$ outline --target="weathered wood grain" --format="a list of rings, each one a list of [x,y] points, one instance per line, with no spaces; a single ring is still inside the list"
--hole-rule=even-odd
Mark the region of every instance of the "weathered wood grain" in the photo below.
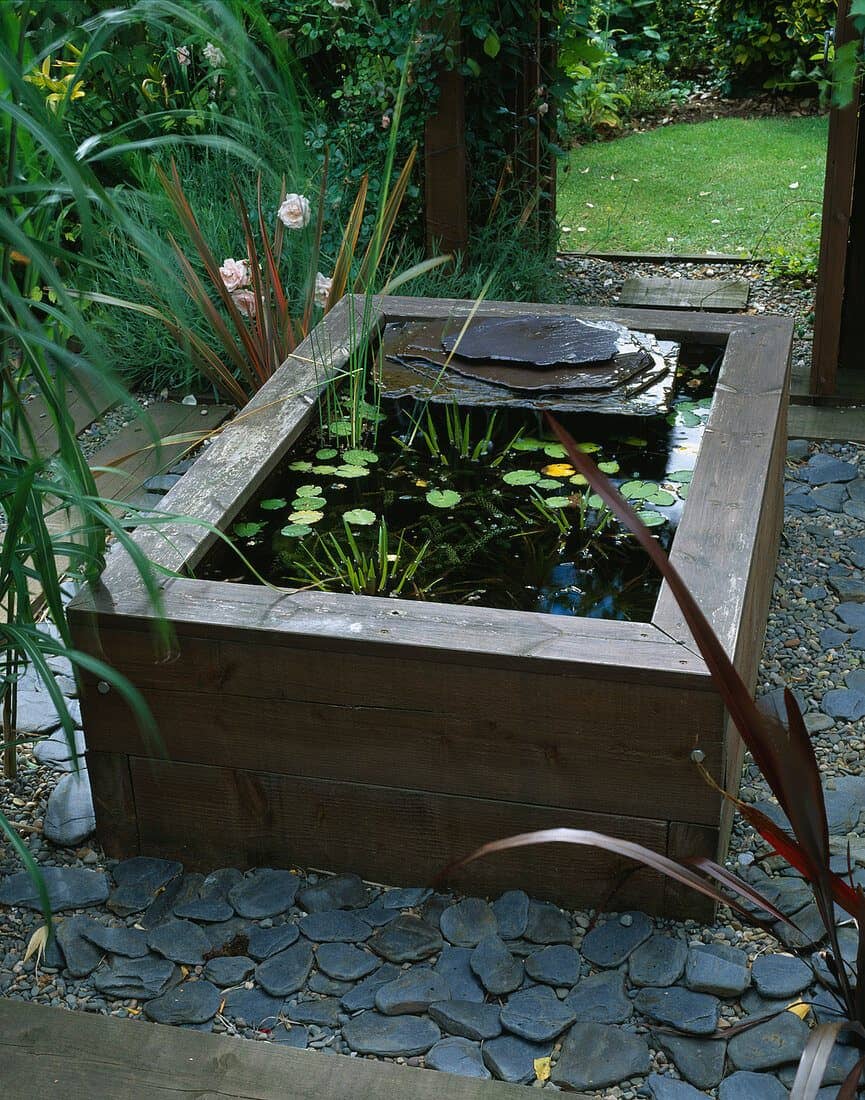
[[[663,277],[643,277],[633,276],[626,279],[619,297],[619,302],[625,306],[655,307],[660,309],[739,311],[747,308],[750,286],[746,279],[679,279]]]
[[[129,756],[109,747],[104,750],[96,745],[88,747],[87,762],[99,837],[108,858],[125,858],[138,854],[140,850],[138,827],[130,773]],[[134,724],[127,711],[124,725]]]

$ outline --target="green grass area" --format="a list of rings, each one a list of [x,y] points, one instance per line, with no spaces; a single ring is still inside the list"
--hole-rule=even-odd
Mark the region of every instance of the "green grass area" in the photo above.
[[[612,141],[593,143],[574,150],[560,172],[557,205],[562,231],[561,248],[576,250],[609,250],[684,253],[712,251],[767,256],[779,248],[791,253],[813,251],[819,232],[819,212],[822,201],[828,123],[825,117],[728,119],[692,124],[676,124]]]

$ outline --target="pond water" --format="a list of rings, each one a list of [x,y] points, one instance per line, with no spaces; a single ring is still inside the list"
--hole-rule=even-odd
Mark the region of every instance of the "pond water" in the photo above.
[[[279,586],[384,595],[557,614],[649,621],[661,583],[645,554],[577,475],[537,409],[439,406],[410,397],[366,406],[368,428],[354,445],[338,435],[346,408],[324,410],[227,532],[247,563],[221,545],[206,561],[198,575],[250,583],[266,580]],[[670,412],[656,416],[558,413],[558,419],[637,507],[664,548],[670,549],[688,490],[710,404],[717,366],[712,352],[684,348],[680,356]]]

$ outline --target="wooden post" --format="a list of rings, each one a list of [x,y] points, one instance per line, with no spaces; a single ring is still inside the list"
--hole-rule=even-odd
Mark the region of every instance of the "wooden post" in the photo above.
[[[858,138],[852,192],[852,204],[842,312],[839,363],[841,369],[861,372],[865,371],[865,279],[865,126],[860,123],[858,130]],[[863,107],[863,98],[860,94],[860,121]]]

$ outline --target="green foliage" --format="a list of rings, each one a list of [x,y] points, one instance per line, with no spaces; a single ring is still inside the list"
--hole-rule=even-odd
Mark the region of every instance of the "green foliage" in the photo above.
[[[811,284],[816,280],[819,260],[821,220],[818,212],[802,212],[801,229],[798,239],[788,244],[776,245],[770,249],[766,270],[770,277],[777,279],[783,279],[795,284],[806,285]]]

